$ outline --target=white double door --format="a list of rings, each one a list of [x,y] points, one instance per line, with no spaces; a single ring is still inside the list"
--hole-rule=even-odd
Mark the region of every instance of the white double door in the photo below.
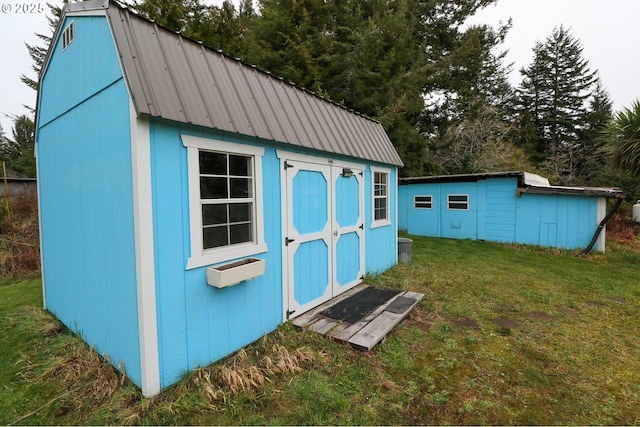
[[[364,275],[364,175],[362,166],[318,164],[287,159],[284,163],[285,171],[285,241],[284,249],[285,263],[284,280],[287,317],[295,317],[334,297],[360,283]]]

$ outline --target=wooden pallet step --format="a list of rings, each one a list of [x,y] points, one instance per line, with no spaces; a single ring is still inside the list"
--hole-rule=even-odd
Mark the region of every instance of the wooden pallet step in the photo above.
[[[404,313],[393,313],[385,310],[372,320],[349,339],[348,342],[354,347],[364,351],[368,351],[385,338],[388,333],[409,314],[418,302],[422,299],[423,295],[411,292],[408,292],[403,295],[408,298],[412,298],[416,300]]]

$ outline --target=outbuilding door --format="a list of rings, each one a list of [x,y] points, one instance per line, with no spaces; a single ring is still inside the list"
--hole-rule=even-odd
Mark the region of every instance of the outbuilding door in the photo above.
[[[294,317],[336,296],[361,282],[364,274],[364,175],[361,168],[350,168],[288,160],[284,162],[286,179],[285,258],[285,290],[288,304],[287,317]]]

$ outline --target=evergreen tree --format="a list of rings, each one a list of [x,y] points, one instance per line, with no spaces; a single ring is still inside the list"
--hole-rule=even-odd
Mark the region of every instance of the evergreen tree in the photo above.
[[[419,1],[401,0],[392,2],[381,0],[261,0],[259,18],[254,21],[247,34],[251,48],[249,61],[277,75],[318,92],[337,102],[381,121],[404,161],[403,175],[419,175],[424,173],[425,148],[430,130],[434,129],[438,113],[445,118],[454,107],[424,114],[424,94],[448,91],[455,94],[450,99],[464,99],[478,111],[477,102],[469,100],[479,93],[469,89],[477,86],[468,79],[476,78],[487,61],[485,54],[500,37],[490,37],[487,27],[466,33],[460,29],[467,17],[494,0],[468,0],[453,2],[442,0]],[[491,84],[483,87],[499,87]]]
[[[33,62],[31,68],[35,73],[36,79],[39,74],[44,62],[52,36],[43,34],[35,33],[36,36],[42,41],[42,45],[24,43]],[[51,13],[51,16],[47,16],[48,24],[51,30],[52,35],[57,26],[62,12],[62,8],[53,4],[47,3]],[[34,90],[38,90],[38,81],[22,73],[21,78],[22,82]],[[63,3],[65,3],[69,0],[64,0]]]
[[[36,177],[36,164],[34,156],[35,126],[33,121],[26,115],[14,117],[13,139],[6,138],[0,126],[0,161],[4,161],[7,167],[23,177]]]
[[[587,60],[582,57],[583,48],[578,40],[573,37],[565,27],[561,26],[554,29],[551,35],[544,44],[537,42],[533,49],[534,58],[529,67],[521,69],[523,80],[519,89],[520,101],[520,113],[527,123],[535,129],[535,138],[529,141],[521,141],[525,144],[535,143],[537,151],[543,153],[548,157],[555,154],[560,150],[564,151],[569,150],[578,142],[581,132],[585,128],[588,109],[588,100],[597,81],[597,71],[590,71]]]

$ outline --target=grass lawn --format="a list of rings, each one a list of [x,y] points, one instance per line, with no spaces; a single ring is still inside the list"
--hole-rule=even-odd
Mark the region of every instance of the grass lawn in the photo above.
[[[142,399],[138,390],[41,309],[41,294],[38,278],[30,277],[15,281],[0,280],[0,424],[253,424],[278,425],[547,424],[640,424],[640,252],[610,244],[606,255],[597,254],[579,258],[570,252],[481,242],[412,237],[414,242],[412,265],[399,265],[381,275],[367,278],[367,283],[425,293],[425,297],[405,322],[394,329],[386,341],[367,354],[287,324],[232,357],[187,375],[184,380],[152,399]],[[509,319],[513,327],[498,326],[495,319]]]

